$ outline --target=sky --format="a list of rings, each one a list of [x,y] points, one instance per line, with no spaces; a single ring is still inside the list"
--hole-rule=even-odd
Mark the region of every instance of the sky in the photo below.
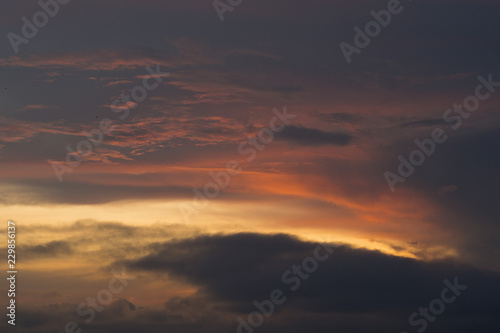
[[[21,0],[0,2],[0,219],[4,225],[0,246],[7,255],[7,220],[16,223],[16,325],[1,321],[2,332],[184,332],[291,333],[298,332],[394,332],[489,333],[498,331],[500,260],[499,156],[500,128],[499,1],[487,0],[350,1],[340,0],[196,0],[85,0]],[[8,305],[9,283],[0,284],[1,303]]]

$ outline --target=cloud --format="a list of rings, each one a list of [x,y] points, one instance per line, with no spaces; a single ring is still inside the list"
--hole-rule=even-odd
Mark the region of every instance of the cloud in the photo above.
[[[287,126],[282,132],[277,135],[277,138],[302,145],[307,146],[319,146],[328,145],[347,146],[353,141],[353,137],[351,135],[343,133],[337,133],[327,132],[316,129],[294,126]]]
[[[31,122],[0,116],[0,142],[17,142],[30,139],[42,133],[76,135],[81,135],[76,128],[76,126],[71,126],[60,121],[56,123],[42,122]]]
[[[359,330],[367,333],[412,330],[407,318],[421,307],[428,307],[432,300],[440,297],[444,279],[452,281],[457,277],[459,283],[468,287],[431,325],[433,329],[445,333],[497,332],[500,327],[495,319],[500,307],[497,300],[500,290],[497,273],[449,260],[428,262],[385,255],[375,251],[361,250],[342,245],[338,246],[327,260],[319,263],[318,269],[302,280],[299,288],[294,292],[290,290],[291,283],[283,282],[283,273],[296,265],[302,265],[305,258],[312,256],[318,244],[299,240],[284,234],[257,234],[243,233],[225,235],[204,235],[191,238],[174,239],[145,248],[149,253],[124,262],[128,265],[126,271],[135,276],[134,284],[140,285],[139,291],[153,288],[159,299],[166,299],[159,304],[142,304],[128,297],[117,300],[97,313],[94,321],[87,325],[75,312],[77,304],[59,303],[44,306],[28,305],[20,309],[18,329],[23,333],[47,330],[62,330],[66,321],[75,320],[85,332],[96,333],[133,332],[139,330],[155,333],[167,331],[174,333],[193,331],[216,332],[235,332],[238,324],[236,318],[256,310],[252,302],[266,300],[273,289],[281,289],[287,298],[284,304],[276,307],[276,313],[267,319],[260,331],[267,333],[300,333],[309,328],[321,333],[327,333],[336,330],[348,332]],[[171,290],[158,287],[179,279],[190,285],[191,294],[184,296],[169,296]],[[100,229],[118,230],[123,227],[115,224],[109,224]],[[123,264],[124,260],[119,260],[112,265]],[[471,328],[470,322],[479,323]],[[139,232],[143,228],[130,228]],[[80,228],[75,224],[70,229]],[[132,283],[128,288],[134,289]]]
[[[458,189],[458,186],[454,185],[449,185],[447,186],[441,187],[438,192],[442,195],[454,192]]]
[[[323,122],[335,123],[339,123],[354,124],[358,123],[364,118],[360,114],[350,113],[339,112],[331,113],[325,113],[315,110],[309,113],[310,115],[319,119]]]
[[[53,105],[49,105],[37,104],[35,105],[26,105],[24,108],[20,109],[24,111],[29,110],[39,110],[55,108],[57,107]]]
[[[104,87],[109,87],[117,85],[126,84],[130,84],[134,82],[127,80],[118,80],[120,81],[115,81],[109,82],[104,85]]]
[[[45,244],[35,245],[25,245],[20,247],[20,251],[22,251],[22,256],[28,259],[50,257],[54,257],[64,255],[72,255],[73,253],[70,243],[62,241],[53,241]]]
[[[428,127],[433,126],[433,127],[445,125],[445,121],[441,118],[431,118],[433,119],[428,119],[412,121],[404,123],[399,126],[403,127]]]
[[[319,269],[308,277],[295,293],[291,292],[288,285],[282,281],[282,274],[296,264],[301,265],[303,260],[312,255],[317,244],[306,242],[284,235],[235,234],[206,236],[164,243],[157,252],[127,263],[129,269],[147,271],[187,281],[200,288],[201,293],[209,295],[214,301],[228,304],[228,310],[242,314],[253,311],[252,301],[269,298],[269,292],[277,288],[283,290],[289,299],[283,311],[288,314],[297,311],[310,320],[316,315],[325,314],[336,317],[331,323],[333,329],[336,323],[355,315],[360,318],[364,333],[393,329],[394,322],[401,324],[400,330],[408,327],[408,316],[422,306],[427,306],[432,299],[439,298],[445,278],[451,281],[457,276],[460,283],[469,286],[450,311],[440,317],[439,327],[441,332],[470,332],[464,328],[460,329],[455,324],[465,312],[471,318],[494,317],[494,312],[500,310],[496,297],[500,291],[497,284],[498,274],[449,260],[428,262],[390,256],[372,251],[356,249],[345,246],[338,247],[328,260],[319,264]],[[361,318],[375,314],[382,317],[381,325],[375,329],[367,325],[368,321]],[[284,332],[290,330],[291,323],[281,322]],[[347,330],[352,330],[357,323],[351,321]],[[490,328],[498,327],[492,320]]]
[[[70,68],[80,70],[91,71],[106,70],[104,71],[121,70],[128,70],[149,65],[157,64],[160,59],[143,55],[122,53],[114,51],[103,50],[96,52],[88,52],[69,54],[63,54],[47,56],[31,56],[27,58],[23,58],[15,56],[4,59],[0,59],[0,67],[21,67],[45,69],[55,69]],[[166,64],[163,60],[161,63]]]

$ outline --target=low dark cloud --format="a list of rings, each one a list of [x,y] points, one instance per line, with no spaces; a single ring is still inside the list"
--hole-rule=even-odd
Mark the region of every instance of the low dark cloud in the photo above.
[[[432,300],[441,297],[441,292],[445,287],[444,280],[467,286],[434,322],[429,322],[427,332],[461,333],[496,332],[500,328],[496,316],[500,308],[498,274],[452,260],[425,262],[386,255],[379,252],[351,248],[343,245],[329,248],[334,250],[330,257],[319,264],[316,271],[311,272],[295,292],[290,289],[291,284],[282,281],[282,275],[294,265],[301,265],[304,259],[313,255],[318,244],[304,241],[285,235],[235,234],[208,236],[166,242],[141,259],[127,262],[129,272],[148,272],[159,279],[183,280],[195,286],[198,291],[186,297],[169,297],[166,290],[157,290],[158,295],[167,297],[167,301],[155,306],[139,304],[131,300],[119,299],[97,313],[94,321],[87,323],[75,313],[77,304],[58,303],[40,307],[23,305],[19,312],[18,333],[62,331],[67,321],[74,320],[84,332],[105,333],[147,331],[152,333],[169,332],[236,332],[238,317],[246,318],[249,313],[256,310],[252,302],[266,300],[273,289],[281,289],[287,299],[255,332],[276,333],[313,331],[323,333],[335,331],[348,332],[415,332],[417,328],[409,326],[408,317],[421,307],[427,308]],[[133,283],[143,283],[141,273]]]
[[[395,329],[394,323],[400,325],[399,329],[408,329],[408,316],[421,306],[427,307],[430,301],[440,297],[444,279],[453,281],[456,276],[459,283],[468,287],[440,318],[433,328],[441,332],[478,332],[456,324],[466,315],[471,320],[492,316],[500,309],[497,299],[500,289],[497,284],[498,274],[482,270],[450,260],[429,262],[391,256],[372,251],[356,249],[345,246],[339,246],[328,260],[319,264],[319,269],[304,280],[297,291],[292,292],[287,284],[282,281],[282,274],[296,264],[300,265],[305,258],[312,256],[317,244],[306,242],[284,235],[237,234],[228,236],[208,236],[165,243],[158,252],[128,263],[129,269],[152,271],[186,281],[200,288],[200,293],[209,295],[214,302],[226,304],[227,311],[242,314],[253,311],[252,301],[268,299],[270,291],[277,288],[283,290],[289,300],[283,308],[284,314],[299,311],[306,321],[313,320],[313,326],[320,324],[323,319],[314,318],[324,313],[338,318],[331,320],[331,330],[335,329],[337,322],[345,324],[342,320],[352,317],[359,318],[360,322],[350,322],[348,332],[361,325],[363,332],[376,332]],[[370,314],[385,317],[384,323],[376,329],[368,325]],[[283,328],[274,332],[294,331],[289,322],[278,323]],[[498,324],[488,324],[492,332]]]

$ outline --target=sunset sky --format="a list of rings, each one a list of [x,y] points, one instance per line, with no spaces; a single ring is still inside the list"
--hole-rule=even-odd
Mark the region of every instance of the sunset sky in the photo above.
[[[297,0],[243,0],[219,17],[212,0],[86,0],[61,3],[35,35],[14,47],[9,32],[23,37],[24,16],[30,21],[43,8],[34,0],[0,2],[0,156],[0,220],[16,222],[18,271],[16,328],[1,321],[2,332],[63,332],[69,320],[87,333],[142,332],[236,332],[241,318],[256,310],[252,302],[264,300],[281,282],[283,272],[312,255],[318,244],[336,244],[337,250],[268,318],[254,332],[416,332],[421,325],[411,326],[407,317],[439,296],[445,279],[469,286],[425,331],[465,333],[498,332],[500,260],[500,179],[497,175],[500,164],[500,48],[498,41],[500,2],[491,0],[437,0],[401,1],[401,12],[347,62],[339,44],[355,45],[355,29],[374,19],[370,11],[386,10],[391,1]],[[134,277],[91,321],[76,312],[77,306],[108,286],[114,270]],[[430,139],[438,128],[446,136],[404,182],[388,185],[387,172],[399,176],[400,156],[407,161],[419,142]],[[95,133],[91,151],[77,165],[69,166],[87,138],[83,132]],[[484,97],[474,112],[452,111],[479,90]],[[0,285],[2,304],[7,304],[7,284]],[[213,198],[199,199],[201,195],[216,185]],[[6,254],[7,237],[3,231],[0,246]]]

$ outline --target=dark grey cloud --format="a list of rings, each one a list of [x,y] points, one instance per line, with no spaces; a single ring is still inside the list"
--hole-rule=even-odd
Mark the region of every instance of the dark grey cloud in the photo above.
[[[273,289],[278,288],[284,291],[287,301],[256,331],[268,333],[298,333],[310,330],[321,333],[336,331],[371,333],[393,331],[416,331],[408,323],[408,317],[420,307],[428,307],[431,301],[441,296],[445,278],[452,282],[457,276],[459,284],[468,286],[453,303],[447,304],[445,312],[429,325],[428,332],[462,333],[495,332],[500,328],[496,316],[500,308],[499,297],[498,274],[452,260],[425,262],[386,255],[378,252],[338,246],[328,260],[319,263],[319,268],[303,281],[297,291],[292,292],[282,278],[284,272],[313,254],[317,244],[282,235],[234,234],[230,235],[202,236],[190,239],[173,240],[155,248],[154,252],[137,260],[127,262],[129,272],[146,271],[160,279],[165,278],[183,280],[197,287],[199,292],[186,297],[171,297],[160,307],[146,306],[122,299],[115,302],[96,315],[96,319],[88,324],[75,314],[76,304],[53,304],[45,307],[23,306],[19,313],[18,332],[26,333],[52,331],[61,331],[68,320],[75,320],[85,332],[105,333],[145,331],[154,333],[167,331],[175,333],[188,332],[236,332],[237,318],[256,310],[251,302],[266,300]],[[158,296],[164,292],[158,289]],[[141,282],[139,273],[137,282]]]
[[[72,248],[70,243],[63,241],[53,241],[45,244],[35,245],[30,245],[20,246],[20,253],[22,257],[28,259],[48,257],[54,257],[62,255],[70,255],[73,253]]]
[[[283,140],[306,146],[319,146],[328,145],[347,146],[353,141],[353,137],[351,135],[344,133],[337,133],[327,132],[316,129],[294,126],[287,126],[282,132],[277,135],[277,138]]]
[[[208,294],[214,301],[230,304],[226,310],[242,314],[252,311],[252,301],[269,298],[269,292],[276,288],[283,289],[290,300],[283,309],[284,313],[298,311],[311,321],[315,314],[328,314],[347,318],[354,316],[367,324],[362,318],[371,314],[382,315],[387,322],[376,328],[363,327],[363,332],[377,332],[392,329],[395,322],[401,325],[400,329],[407,329],[407,317],[421,306],[427,306],[431,300],[440,296],[440,291],[444,288],[443,279],[453,280],[457,276],[459,282],[469,287],[440,319],[433,329],[439,328],[441,332],[477,332],[467,327],[460,328],[456,323],[466,313],[470,320],[493,316],[500,308],[497,298],[500,290],[496,282],[499,274],[482,270],[451,260],[428,262],[390,256],[377,252],[350,248],[346,246],[339,246],[328,260],[319,264],[319,269],[308,278],[294,294],[282,280],[282,274],[294,264],[299,264],[313,253],[316,245],[283,235],[236,234],[227,236],[206,236],[185,240],[165,243],[160,250],[145,257],[128,263],[129,269],[144,270],[168,275],[191,283],[201,288],[201,292]],[[348,331],[352,331],[359,324],[351,322]],[[290,329],[289,323],[278,323]],[[488,324],[492,330],[498,324]],[[332,320],[332,330],[337,320]]]

